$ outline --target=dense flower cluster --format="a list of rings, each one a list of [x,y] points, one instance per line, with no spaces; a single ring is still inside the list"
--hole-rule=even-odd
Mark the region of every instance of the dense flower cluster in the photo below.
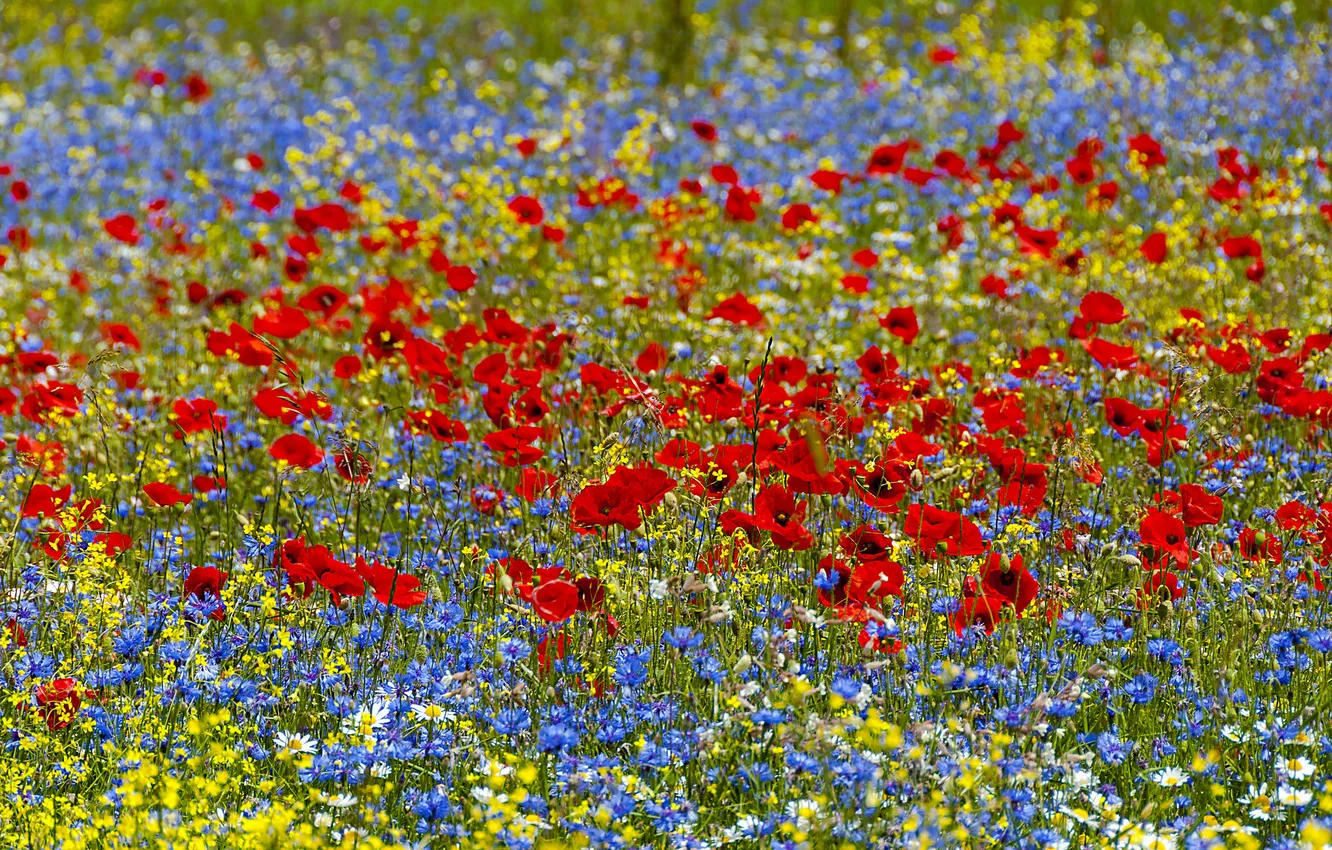
[[[798,42],[739,32],[698,14],[698,85],[663,93],[648,65],[615,41],[550,63],[514,61],[502,36],[465,61],[456,34],[383,26],[373,37],[258,47],[164,24],[119,40],[82,25],[0,53],[0,506],[0,842],[7,846],[824,847],[1322,848],[1332,841],[1328,566],[1332,556],[1332,253],[1332,178],[1323,157],[1332,115],[1326,29],[1268,17],[1233,44],[1140,37],[1106,52],[1083,19],[1003,31],[980,17],[866,22],[840,51],[827,25]]]

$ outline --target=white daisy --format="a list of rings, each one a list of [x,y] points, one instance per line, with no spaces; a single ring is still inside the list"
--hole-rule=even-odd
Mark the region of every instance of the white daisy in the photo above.
[[[431,703],[427,704],[412,704],[411,709],[415,717],[423,723],[434,724],[439,724],[451,719],[453,715],[438,704]]]
[[[1168,788],[1179,787],[1188,784],[1190,780],[1189,776],[1183,771],[1177,767],[1171,766],[1159,770],[1154,774],[1153,779],[1159,786]]]
[[[317,751],[317,743],[313,738],[299,733],[278,732],[274,738],[274,745],[279,758],[297,755],[312,754]]]
[[[344,734],[369,737],[387,725],[389,718],[389,708],[383,703],[377,702],[369,706],[364,706],[344,719],[341,725],[341,729]]]
[[[1283,760],[1283,766],[1287,775],[1294,780],[1301,780],[1312,776],[1315,770],[1314,765],[1307,759],[1302,756]]]
[[[1277,800],[1282,807],[1301,808],[1310,804],[1313,798],[1312,792],[1306,789],[1299,789],[1283,783],[1277,790]]]

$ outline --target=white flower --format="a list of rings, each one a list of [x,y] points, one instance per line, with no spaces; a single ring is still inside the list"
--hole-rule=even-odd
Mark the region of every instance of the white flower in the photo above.
[[[821,810],[820,804],[814,800],[806,798],[804,799],[794,800],[788,803],[785,811],[787,818],[794,820],[799,829],[807,830],[814,819],[818,817]]]
[[[1247,794],[1241,798],[1241,804],[1250,807],[1249,816],[1264,821],[1271,819],[1274,809],[1274,802],[1268,794],[1268,788],[1266,783],[1256,787],[1250,784]]]
[[[1313,764],[1307,759],[1302,756],[1283,760],[1283,766],[1288,776],[1294,780],[1301,780],[1313,775],[1315,769]]]
[[[1250,738],[1249,734],[1233,724],[1229,724],[1222,727],[1221,732],[1224,737],[1233,742],[1238,743],[1244,743]]]
[[[279,758],[295,755],[314,754],[317,750],[317,745],[314,739],[299,733],[278,732],[274,739],[274,744]]]
[[[1189,776],[1176,766],[1159,769],[1152,778],[1159,786],[1168,788],[1179,787],[1188,784],[1190,780]]]
[[[364,706],[344,719],[341,725],[342,732],[347,735],[357,735],[368,737],[388,724],[389,716],[389,708],[383,703],[377,702],[369,706]]]
[[[438,724],[453,719],[454,715],[438,704],[430,703],[428,704],[412,704],[411,709],[415,717],[423,723]]]
[[[1313,797],[1312,792],[1306,789],[1298,789],[1284,783],[1277,790],[1277,799],[1281,806],[1300,808],[1309,805]]]
[[[329,806],[340,809],[345,809],[355,805],[358,801],[356,796],[346,793],[342,793],[333,796],[327,801]]]

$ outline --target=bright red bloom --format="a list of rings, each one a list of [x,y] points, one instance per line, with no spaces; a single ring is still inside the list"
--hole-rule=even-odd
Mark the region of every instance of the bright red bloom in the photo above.
[[[371,588],[374,596],[383,604],[401,608],[413,607],[424,602],[427,597],[426,592],[418,590],[421,584],[420,578],[399,572],[378,563],[367,565],[358,555],[356,570]]]
[[[1259,562],[1280,563],[1283,558],[1283,551],[1280,541],[1276,536],[1263,531],[1245,527],[1239,536],[1237,543],[1238,550],[1242,557],[1251,562]]]
[[[113,238],[123,243],[133,246],[138,244],[140,237],[137,221],[131,216],[127,214],[121,214],[108,219],[103,223],[105,231]]]
[[[1147,510],[1139,525],[1139,533],[1142,544],[1153,549],[1157,557],[1165,556],[1173,557],[1179,565],[1186,565],[1189,561],[1190,554],[1185,523],[1178,518],[1155,508]],[[1154,557],[1149,559],[1154,561],[1158,558]]]
[[[490,433],[482,441],[486,447],[499,454],[501,462],[508,467],[524,466],[533,463],[544,456],[544,451],[530,444],[542,435],[541,429],[533,426],[519,426]]]
[[[72,490],[72,485],[67,484],[57,490],[44,483],[37,483],[30,490],[23,507],[22,516],[26,518],[33,517],[54,517],[69,500]]]
[[[175,423],[184,435],[208,431],[223,431],[227,426],[227,417],[217,415],[218,405],[210,400],[201,398],[188,400],[183,399],[175,401],[171,409],[175,416]]]
[[[1179,487],[1183,521],[1187,527],[1192,528],[1219,523],[1223,515],[1224,503],[1221,498],[1207,492],[1202,486],[1190,482]]]
[[[929,505],[917,504],[910,505],[904,527],[905,533],[914,540],[922,553],[930,558],[939,553],[955,557],[977,555],[985,551],[986,545],[976,524],[960,514]]]
[[[1121,436],[1127,437],[1133,435],[1137,430],[1143,419],[1143,411],[1139,407],[1124,399],[1111,397],[1103,400],[1106,421],[1113,430]]]
[[[867,165],[866,172],[871,175],[891,175],[900,172],[904,164],[906,155],[911,146],[911,141],[904,141],[896,144],[887,144],[876,147],[872,152]]]
[[[35,697],[40,713],[51,731],[56,731],[67,727],[77,714],[81,703],[81,695],[73,678],[60,678],[36,688]]]
[[[1123,305],[1118,298],[1107,293],[1094,291],[1086,294],[1080,303],[1080,313],[1087,321],[1105,325],[1113,325],[1125,320],[1125,311]]]
[[[1146,133],[1142,133],[1132,137],[1127,141],[1131,157],[1144,167],[1149,169],[1167,164],[1167,157],[1163,154],[1161,146],[1152,136]]]
[[[1013,607],[1017,615],[1021,615],[1036,597],[1040,589],[1040,584],[1025,566],[1021,555],[1014,556],[1010,561],[1000,554],[991,552],[982,573],[981,584],[987,594],[1002,597]]]
[[[911,345],[921,329],[913,306],[891,308],[887,314],[879,319],[880,326],[886,329],[893,335],[902,340],[905,345]]]
[[[229,577],[229,573],[213,567],[198,566],[193,568],[184,581],[184,593],[200,600],[207,600],[211,599],[220,601],[221,595]],[[217,621],[225,620],[225,609],[220,606],[210,614],[210,618]]]
[[[508,202],[508,209],[520,223],[531,226],[541,225],[544,217],[543,209],[539,201],[529,196],[521,195],[515,197]]]
[[[754,524],[757,529],[769,531],[773,544],[780,549],[801,551],[811,548],[815,542],[813,534],[803,525],[808,505],[806,501],[797,501],[787,488],[773,484],[760,491],[755,500]]]
[[[1150,263],[1157,264],[1164,262],[1168,255],[1168,244],[1165,234],[1154,232],[1146,238],[1139,249],[1142,256]]]
[[[532,602],[533,608],[540,618],[546,622],[557,623],[567,620],[579,609],[580,595],[578,586],[564,578],[541,582],[532,593]]]
[[[736,293],[718,303],[707,315],[707,319],[721,319],[729,323],[758,328],[765,324],[765,317],[758,307],[750,302],[743,293]]]
[[[1001,620],[1005,606],[1010,604],[1009,600],[1003,596],[988,594],[984,595],[965,596],[960,599],[957,607],[950,618],[951,625],[955,633],[960,637],[969,630],[978,626],[983,627],[986,634],[992,634]]]
[[[1174,601],[1183,598],[1186,591],[1180,585],[1178,576],[1174,572],[1167,570],[1157,570],[1152,572],[1144,582],[1138,593],[1139,607],[1145,610],[1151,607],[1154,602]]]
[[[188,504],[193,501],[193,496],[182,493],[173,486],[162,482],[153,482],[143,486],[143,491],[154,504],[163,507],[172,507],[177,505]]]
[[[291,465],[308,469],[320,463],[324,457],[324,450],[302,435],[296,434],[287,434],[274,441],[269,450],[270,455],[276,460],[283,461]]]

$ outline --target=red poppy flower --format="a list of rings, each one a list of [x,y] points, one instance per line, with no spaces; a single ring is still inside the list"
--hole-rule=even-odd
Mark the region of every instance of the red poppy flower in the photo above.
[[[423,603],[427,597],[427,592],[419,590],[421,583],[419,578],[399,572],[378,563],[367,565],[358,555],[356,570],[371,588],[374,596],[382,604],[400,608],[409,608]]]
[[[544,217],[543,209],[539,201],[529,196],[521,195],[513,198],[509,201],[507,206],[510,211],[520,223],[531,226],[541,225]]]
[[[116,323],[103,323],[100,328],[103,339],[111,346],[122,345],[135,351],[141,351],[140,341],[127,325]]]
[[[198,74],[191,74],[185,79],[186,95],[189,100],[196,103],[202,102],[207,99],[211,94],[211,87],[205,79]]]
[[[308,312],[321,314],[325,320],[332,318],[348,303],[349,298],[346,293],[334,286],[325,284],[314,287],[304,294],[296,303],[299,308]]]
[[[68,501],[72,492],[72,485],[67,484],[59,489],[55,489],[44,483],[36,483],[30,490],[24,504],[22,516],[26,518],[35,517],[54,517]]]
[[[324,451],[304,436],[299,434],[287,434],[274,441],[269,450],[269,454],[276,460],[285,462],[291,465],[308,469],[317,465],[324,459]]]
[[[1131,346],[1119,345],[1098,337],[1094,339],[1082,341],[1084,348],[1095,361],[1104,368],[1119,370],[1131,369],[1138,361],[1138,356]]]
[[[77,714],[81,703],[81,697],[74,678],[60,678],[36,688],[35,697],[41,715],[52,732],[67,727]]]
[[[320,229],[324,229],[334,232],[343,232],[351,229],[352,225],[351,215],[347,209],[336,203],[324,203],[311,208],[296,208],[293,213],[293,220],[297,227],[307,233],[312,233]]]
[[[930,505],[923,505],[916,503],[909,507],[904,526],[905,533],[914,540],[922,553],[929,557],[939,553],[955,557],[977,555],[985,551],[986,545],[976,524],[960,514]]]
[[[819,170],[810,175],[810,180],[817,188],[837,194],[841,193],[843,182],[849,177],[845,173],[827,170]]]
[[[1040,584],[1025,566],[1021,555],[1014,556],[1011,560],[998,553],[991,552],[982,573],[981,584],[987,594],[1001,597],[1011,604],[1019,617],[1039,594]]]
[[[1156,570],[1151,573],[1140,588],[1138,594],[1138,606],[1145,610],[1151,607],[1154,602],[1174,601],[1184,597],[1186,591],[1180,585],[1178,576],[1174,572],[1167,570]]]
[[[993,634],[997,625],[1001,620],[1004,607],[1010,603],[1008,599],[1000,595],[986,594],[962,597],[950,618],[952,628],[959,637],[969,630],[978,626],[983,628],[987,635]]]
[[[578,609],[580,600],[579,587],[566,579],[556,579],[549,581],[544,581],[536,587],[532,594],[532,602],[533,608],[540,618],[546,622],[557,623],[567,621]]]
[[[741,293],[736,293],[717,304],[707,315],[707,319],[721,319],[732,324],[744,325],[749,327],[760,328],[765,324],[764,314]]]
[[[1157,556],[1171,556],[1180,566],[1188,564],[1190,554],[1185,523],[1178,518],[1155,508],[1150,508],[1140,522],[1139,529],[1140,539],[1143,545],[1151,548]]]
[[[251,200],[251,205],[256,208],[266,213],[270,213],[278,207],[281,203],[280,197],[277,193],[270,190],[263,190],[254,193]]]
[[[127,214],[120,214],[104,221],[104,229],[111,237],[123,243],[133,246],[138,244],[140,237],[137,222],[133,217]]]
[[[904,581],[904,573],[900,565],[889,559],[861,561],[852,571],[846,583],[845,590],[847,598],[853,602],[877,608],[883,608],[883,600],[890,596],[902,597]]]
[[[216,413],[218,407],[216,403],[210,400],[201,398],[188,400],[182,399],[175,402],[171,408],[175,418],[175,423],[184,435],[208,431],[223,431],[227,425],[227,418]]]
[[[493,451],[499,453],[501,462],[508,467],[524,466],[538,460],[544,456],[544,451],[530,444],[542,435],[541,429],[533,426],[518,426],[490,433],[483,440],[483,444]]]
[[[1118,298],[1105,292],[1093,291],[1086,294],[1080,302],[1080,315],[1089,322],[1105,325],[1113,325],[1123,321],[1125,317],[1125,311],[1123,305]]]
[[[921,329],[913,306],[891,308],[887,314],[879,319],[880,326],[899,338],[907,345],[911,345]]]
[[[805,223],[817,223],[818,219],[808,204],[799,203],[789,206],[783,213],[781,219],[782,227],[788,230],[795,230]]]
[[[878,146],[872,151],[867,165],[866,172],[871,175],[890,175],[898,173],[903,167],[906,155],[911,145],[910,141],[904,141],[896,144],[886,144]]]
[[[1145,168],[1152,168],[1165,165],[1168,158],[1163,154],[1161,146],[1152,136],[1146,133],[1142,133],[1132,137],[1127,141],[1131,157]]]
[[[198,566],[193,568],[184,581],[184,593],[197,599],[202,600],[214,599],[220,601],[222,591],[225,587],[230,574],[214,567]],[[210,614],[211,619],[221,621],[225,619],[225,610],[219,607]]]
[[[1223,499],[1208,492],[1201,486],[1190,482],[1179,487],[1182,518],[1187,527],[1194,528],[1206,525],[1216,525],[1222,518],[1224,507]]]
[[[172,507],[177,505],[188,504],[193,501],[193,496],[182,493],[173,486],[162,482],[153,482],[143,486],[143,491],[154,504],[163,507]]]
[[[383,360],[396,355],[404,349],[412,336],[405,323],[392,319],[377,319],[368,328],[362,339],[363,349],[375,360]]]
[[[768,531],[772,541],[779,549],[801,551],[811,548],[815,541],[813,534],[803,525],[808,505],[806,501],[797,501],[789,489],[778,485],[771,485],[760,491],[755,499],[754,524],[757,529]]]
[[[717,138],[717,130],[715,126],[709,122],[702,120],[695,120],[691,122],[691,128],[698,138],[707,142],[714,142]]]
[[[756,190],[747,190],[737,185],[731,187],[727,193],[724,205],[724,210],[728,218],[735,221],[746,222],[754,222],[757,218],[757,211],[754,206],[761,201],[761,197]]]
[[[1164,262],[1168,255],[1168,244],[1165,234],[1154,232],[1146,238],[1139,249],[1142,256],[1150,263],[1157,264]]]
[[[1242,557],[1251,562],[1259,562],[1280,563],[1283,558],[1283,551],[1280,541],[1276,536],[1261,530],[1245,527],[1238,537],[1237,547]]]

